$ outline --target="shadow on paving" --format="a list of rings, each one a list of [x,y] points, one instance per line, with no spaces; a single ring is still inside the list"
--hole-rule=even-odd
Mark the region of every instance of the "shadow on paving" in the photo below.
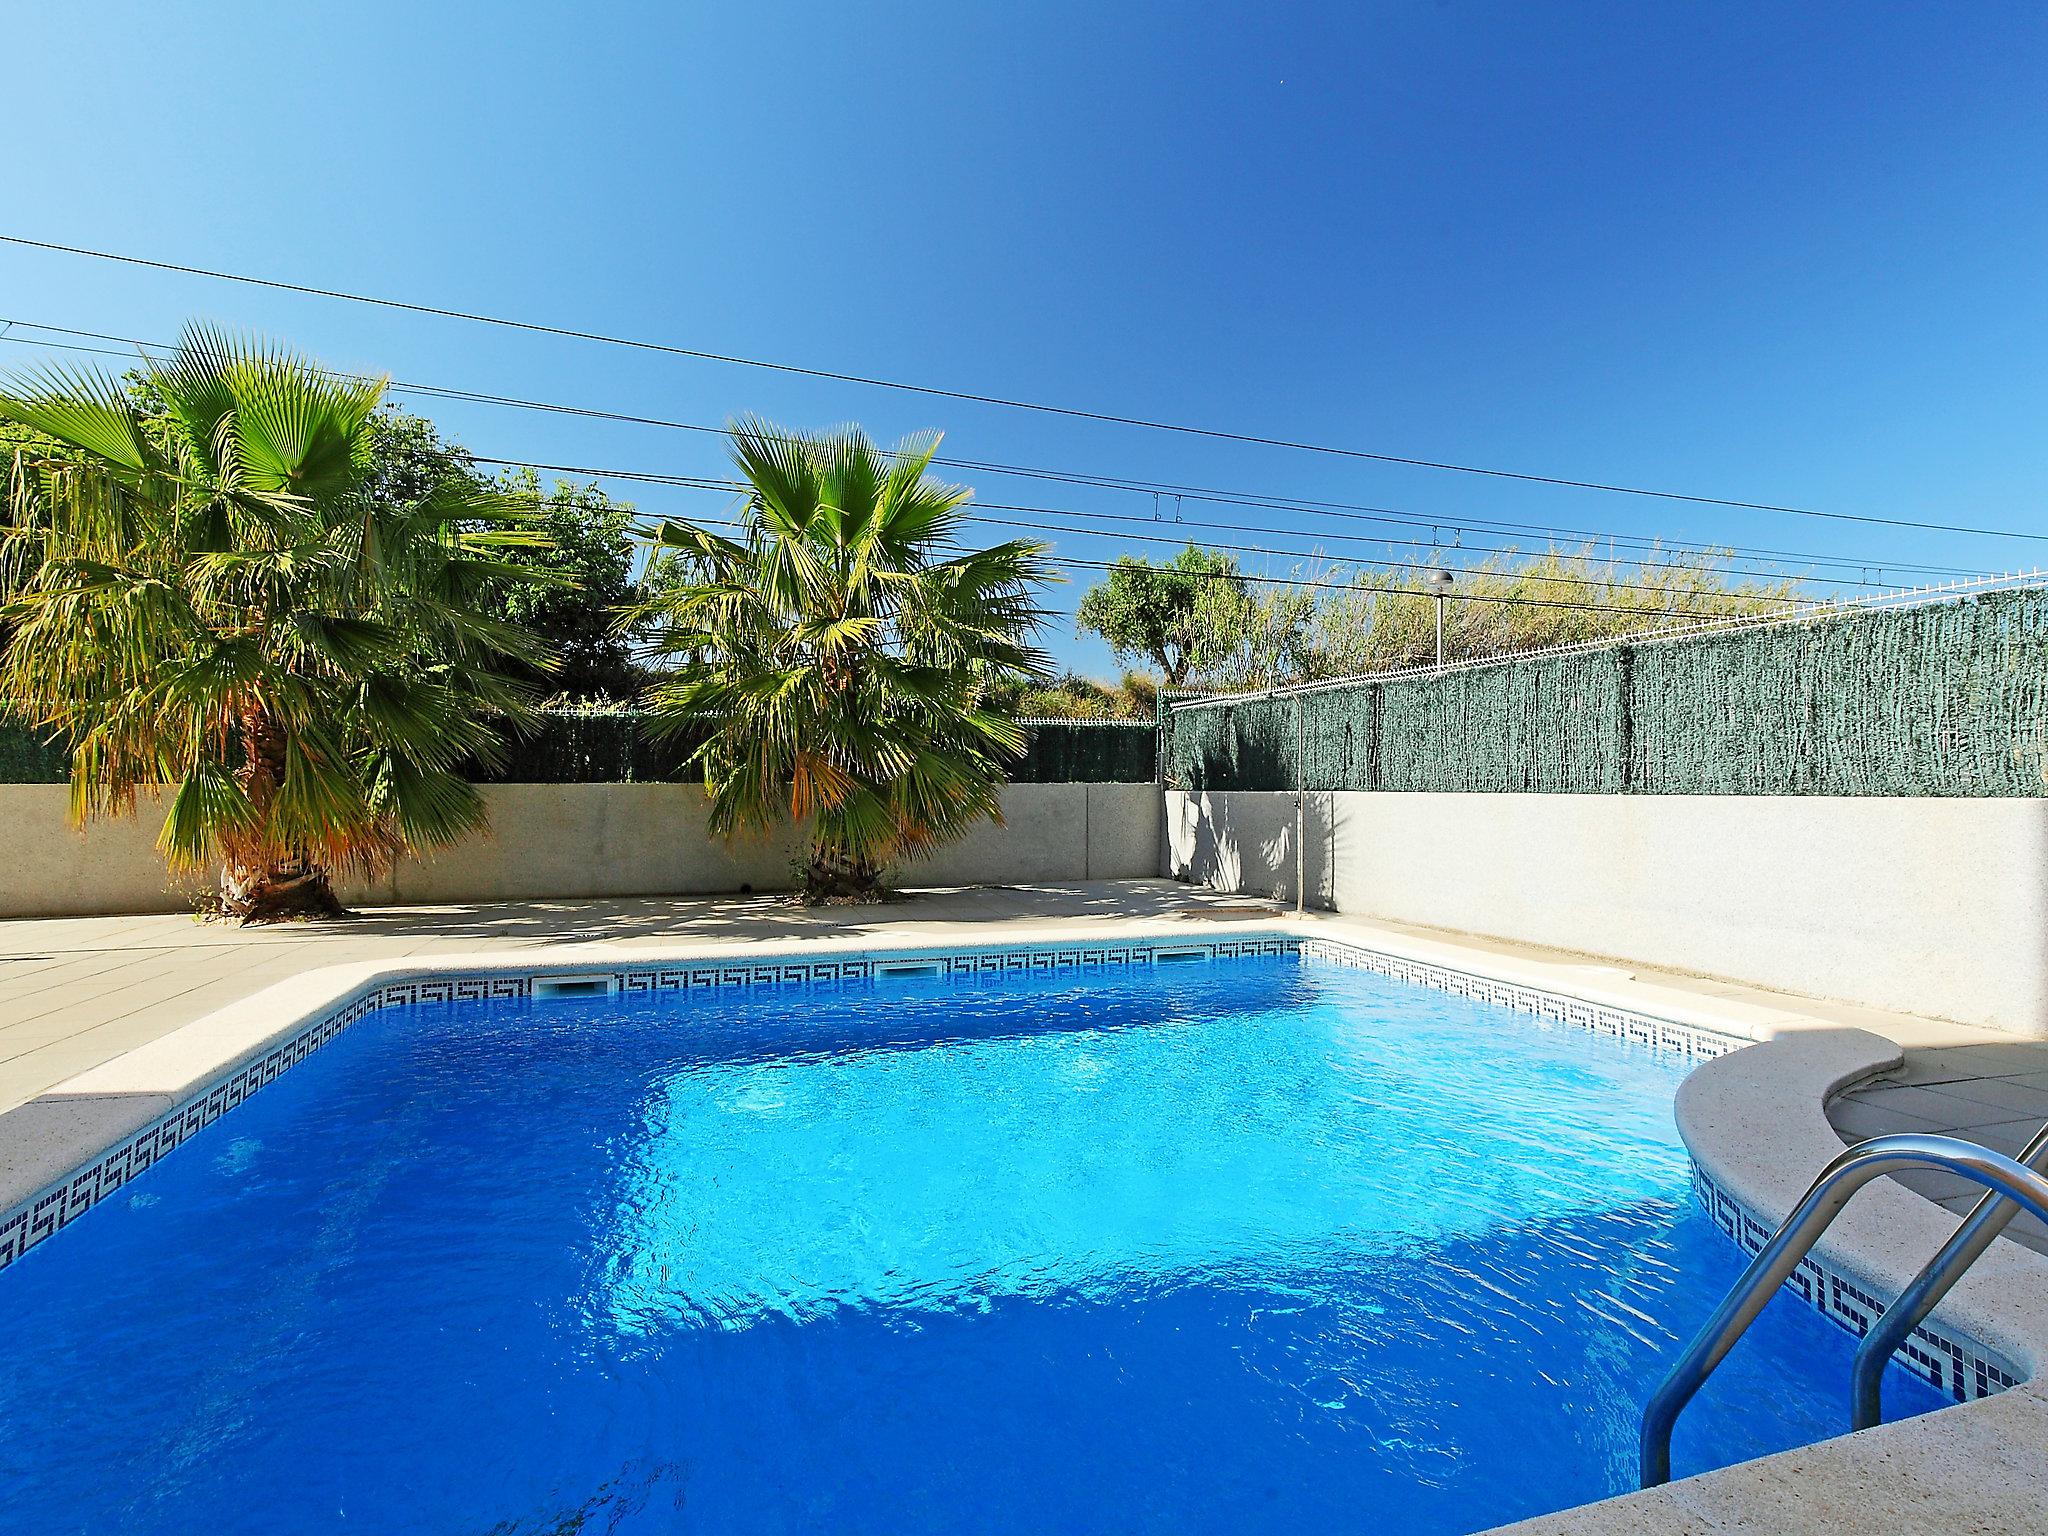
[[[449,904],[441,906],[367,909],[353,920],[304,924],[300,932],[358,939],[421,938],[442,941],[465,939],[545,945],[665,938],[718,940],[820,937],[879,933],[909,925],[1002,923],[1023,920],[1088,920],[1180,916],[1226,920],[1271,915],[1274,909],[1233,897],[1166,883],[1119,883],[910,891],[884,903],[806,908],[787,895],[720,896]]]

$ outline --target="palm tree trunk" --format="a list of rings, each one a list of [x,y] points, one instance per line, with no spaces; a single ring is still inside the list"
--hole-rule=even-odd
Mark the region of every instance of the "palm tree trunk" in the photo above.
[[[350,914],[333,892],[327,869],[300,858],[286,858],[251,864],[230,860],[223,863],[217,884],[221,913],[249,924],[300,917],[344,917]]]
[[[813,846],[806,864],[802,900],[808,905],[849,902],[879,902],[884,896],[882,869],[832,848]]]
[[[260,846],[232,851],[222,864],[218,882],[220,912],[248,924],[298,917],[339,917],[349,915],[332,890],[328,870],[299,851]],[[237,777],[260,817],[266,814],[284,776],[285,735],[266,711],[253,707],[244,714],[241,724],[245,762]]]

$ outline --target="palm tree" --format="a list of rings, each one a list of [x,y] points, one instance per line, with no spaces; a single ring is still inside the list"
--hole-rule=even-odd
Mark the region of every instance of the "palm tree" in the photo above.
[[[807,900],[877,898],[887,866],[956,839],[982,818],[999,821],[1002,764],[1024,751],[1026,735],[987,695],[995,686],[1049,677],[1049,659],[1028,642],[1045,614],[1035,596],[1050,574],[1040,545],[1019,541],[962,553],[950,546],[969,492],[925,477],[939,438],[917,436],[885,455],[857,430],[807,437],[749,418],[732,426],[732,457],[749,486],[738,540],[674,520],[660,526],[651,597],[632,619],[653,625],[654,651],[668,674],[647,693],[660,730],[704,734],[700,748],[714,829],[728,836],[790,819],[808,830],[803,892]]]
[[[139,790],[164,785],[170,794],[158,846],[177,873],[217,867],[220,908],[243,919],[340,912],[332,879],[372,873],[402,852],[444,846],[484,824],[483,801],[456,769],[465,758],[496,761],[502,723],[523,720],[531,704],[518,670],[548,664],[530,635],[489,616],[479,600],[497,584],[531,578],[500,555],[506,545],[533,543],[506,501],[465,478],[448,478],[412,501],[370,494],[372,421],[385,384],[326,373],[296,356],[194,327],[167,363],[147,362],[131,389],[97,371],[52,369],[0,387],[0,417],[41,434],[45,445],[15,450],[0,541],[8,638],[0,666],[0,703],[70,744],[73,819],[130,811]]]

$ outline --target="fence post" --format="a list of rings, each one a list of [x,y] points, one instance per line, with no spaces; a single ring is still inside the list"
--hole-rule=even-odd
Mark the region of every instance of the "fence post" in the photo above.
[[[1362,787],[1369,792],[1377,792],[1382,786],[1383,683],[1367,684],[1365,703],[1366,759]]]
[[[1163,683],[1155,695],[1155,782],[1163,792],[1166,786],[1167,777],[1168,734],[1170,727],[1169,690]]]
[[[1295,768],[1295,835],[1297,867],[1297,915],[1305,910],[1305,890],[1307,851],[1305,841],[1305,769],[1304,758],[1305,712],[1303,697],[1297,693],[1294,698],[1296,737]]]
[[[1633,647],[1624,644],[1616,648],[1617,700],[1617,739],[1619,760],[1616,780],[1618,793],[1631,793],[1634,786],[1633,747]]]

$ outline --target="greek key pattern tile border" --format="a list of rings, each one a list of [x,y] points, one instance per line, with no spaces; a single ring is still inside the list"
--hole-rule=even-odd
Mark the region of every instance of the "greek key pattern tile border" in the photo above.
[[[136,1135],[0,1218],[0,1270],[5,1268],[361,1018],[382,1008],[533,996],[535,979],[564,974],[606,980],[626,995],[741,987],[846,983],[927,966],[945,975],[991,975],[1015,972],[1148,966],[1176,958],[1236,959],[1293,955],[1370,970],[1386,976],[1698,1058],[1717,1054],[1742,1042],[1648,1017],[1326,939],[1263,935],[1241,939],[1149,939],[1076,945],[1028,944],[962,951],[900,952],[744,961],[702,961],[580,968],[571,973],[535,969],[406,979],[378,984],[350,998]]]
[[[1311,938],[1300,942],[1301,957],[1370,970],[1391,978],[1452,993],[1517,1012],[1535,1015],[1701,1061],[1750,1043],[1728,1035],[1425,962],[1392,956],[1338,941]]]
[[[2016,1384],[2018,1377],[2003,1363],[1925,1323],[1914,1330],[1894,1356],[1899,1363],[1959,1403],[1985,1397]],[[1858,1338],[1864,1337],[1885,1306],[1850,1278],[1809,1254],[1784,1286],[1827,1319]],[[1775,1229],[1758,1218],[1695,1164],[1692,1181],[1697,1200],[1721,1229],[1743,1252],[1753,1256],[1768,1242]]]

